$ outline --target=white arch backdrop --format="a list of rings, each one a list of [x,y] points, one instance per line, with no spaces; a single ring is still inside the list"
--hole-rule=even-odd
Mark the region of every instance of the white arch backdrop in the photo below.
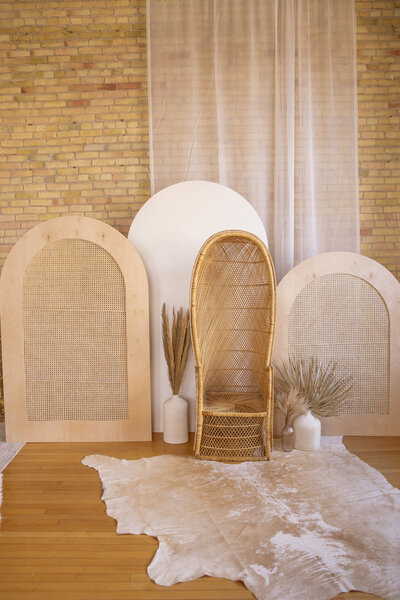
[[[162,346],[161,329],[161,309],[164,301],[169,308],[189,307],[189,292],[192,269],[198,252],[204,241],[214,233],[227,229],[238,229],[248,231],[258,236],[267,244],[267,236],[261,220],[253,207],[241,196],[231,189],[222,185],[205,181],[190,181],[172,185],[162,190],[149,199],[137,214],[131,226],[128,237],[141,256],[146,268],[149,281],[150,303],[151,369],[153,431],[162,431],[162,404],[171,394]],[[190,402],[190,429],[194,430],[195,418],[195,384],[193,359],[191,353],[179,394]]]

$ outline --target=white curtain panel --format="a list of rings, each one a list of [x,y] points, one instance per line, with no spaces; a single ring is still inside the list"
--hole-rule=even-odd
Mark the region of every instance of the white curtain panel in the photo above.
[[[148,0],[148,13],[151,156],[152,193],[179,181],[203,179],[222,183],[242,194],[257,210],[265,225],[279,279],[295,264],[317,253],[336,250],[359,252],[359,227],[357,153],[357,104],[354,0]]]

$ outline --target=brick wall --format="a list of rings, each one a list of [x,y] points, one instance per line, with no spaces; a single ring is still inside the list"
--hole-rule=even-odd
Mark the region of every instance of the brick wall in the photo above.
[[[134,216],[149,194],[148,137],[145,8],[145,0],[9,0],[0,4],[0,269],[8,252],[17,239],[41,220],[68,214],[79,214],[103,220],[126,234]]]
[[[149,196],[148,133],[146,61],[145,0],[0,0],[0,269],[9,250],[21,235],[41,220],[68,214],[84,215],[103,220],[126,234],[135,214]],[[362,253],[384,264],[400,281],[400,2],[396,0],[356,0],[358,36],[360,189]]]
[[[356,0],[358,48],[359,145],[359,159],[361,252],[383,264],[400,280],[400,82],[400,2],[392,0]]]
[[[41,220],[66,214],[81,214],[104,220],[126,234],[132,219],[149,194],[145,13],[145,0],[15,0],[6,2],[0,0],[0,268],[11,247],[22,234]],[[400,2],[396,0],[356,0],[358,36],[360,188],[362,252],[384,264],[400,279],[400,175],[399,171],[400,139],[399,125],[400,115]]]

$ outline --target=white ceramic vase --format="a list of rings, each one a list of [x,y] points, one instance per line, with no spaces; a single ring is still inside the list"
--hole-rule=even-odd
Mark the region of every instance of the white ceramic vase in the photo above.
[[[173,395],[163,403],[163,439],[166,443],[173,444],[179,444],[187,442],[189,437],[188,432],[188,405],[186,401],[178,395]]]
[[[294,448],[299,450],[312,451],[320,449],[321,427],[321,421],[313,415],[309,410],[307,413],[298,415],[293,421],[293,426],[295,437],[294,444]]]

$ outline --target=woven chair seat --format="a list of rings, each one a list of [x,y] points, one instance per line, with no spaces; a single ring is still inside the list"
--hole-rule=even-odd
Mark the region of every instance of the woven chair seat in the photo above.
[[[202,414],[210,415],[223,413],[228,416],[253,416],[257,413],[257,416],[267,416],[267,412],[265,408],[265,402],[261,393],[239,393],[207,392],[204,398]]]
[[[191,290],[191,330],[196,366],[196,420],[195,457],[205,459],[234,461],[251,460],[265,460],[269,458],[272,446],[273,393],[271,359],[275,322],[275,301],[276,289],[274,268],[268,251],[259,238],[247,232],[237,231],[223,231],[209,238],[200,250],[193,270]]]

